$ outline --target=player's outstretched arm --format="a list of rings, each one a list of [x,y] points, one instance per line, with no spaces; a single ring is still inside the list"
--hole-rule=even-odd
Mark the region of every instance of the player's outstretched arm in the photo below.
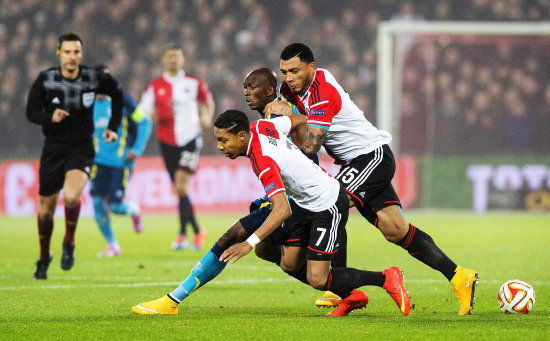
[[[231,260],[233,264],[239,259],[243,257],[251,251],[253,247],[268,236],[284,222],[292,214],[289,202],[288,201],[286,192],[283,191],[276,194],[270,198],[273,207],[271,212],[266,220],[258,230],[254,233],[244,242],[236,244],[224,251],[220,258],[221,261],[227,262]]]

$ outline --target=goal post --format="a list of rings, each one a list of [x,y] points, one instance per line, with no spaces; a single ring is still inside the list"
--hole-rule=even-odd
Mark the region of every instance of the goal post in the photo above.
[[[494,56],[500,54],[493,52],[504,46],[512,46],[515,54],[530,53],[536,54],[542,71],[550,70],[547,66],[550,59],[550,23],[503,22],[407,21],[390,20],[379,23],[377,35],[377,87],[376,124],[378,128],[388,131],[393,137],[392,148],[398,156],[410,149],[410,141],[400,133],[415,130],[406,119],[408,104],[417,99],[421,91],[414,89],[408,92],[404,88],[404,80],[418,65],[424,81],[429,79],[436,88],[432,93],[419,101],[423,104],[418,111],[426,110],[421,118],[423,130],[417,135],[422,141],[414,154],[422,165],[418,174],[420,191],[415,207],[473,208],[481,212],[495,203],[507,203],[503,207],[525,208],[527,192],[542,189],[550,195],[550,162],[547,167],[547,177],[540,181],[526,179],[528,166],[544,164],[540,153],[531,158],[517,153],[512,155],[504,148],[480,152],[466,148],[453,154],[454,158],[448,158],[441,146],[447,141],[441,138],[441,91],[437,89],[440,74],[437,63],[441,64],[446,47],[454,45],[463,59],[473,59],[467,54],[475,50],[475,73],[490,67],[495,75],[502,60]],[[470,196],[467,204],[464,200],[456,205],[449,203],[439,207],[442,189],[437,187],[446,184],[442,172],[448,172],[450,167],[442,167],[443,162],[460,164],[461,170],[453,175],[463,177],[464,188],[483,181],[467,178],[476,171],[465,170],[471,165],[485,164],[488,178],[484,196],[486,204],[480,209],[471,204],[480,198],[472,198],[480,189],[465,188],[462,197]],[[490,90],[473,88],[468,105],[459,108],[460,114],[465,116],[473,103],[477,92],[488,92]],[[422,60],[422,50],[437,49],[438,61]],[[508,68],[510,74],[522,66],[502,63],[502,68]],[[521,198],[506,191],[515,186],[520,186]],[[508,95],[508,85],[503,84],[500,100],[504,101]],[[536,83],[542,87],[550,88],[550,79]],[[499,119],[510,113],[500,108]],[[460,76],[460,71],[455,70],[450,74]],[[520,204],[511,205],[512,197]],[[521,99],[529,105],[531,98]],[[447,191],[462,190],[455,187]],[[501,164],[504,173],[499,173]],[[524,63],[526,58],[518,58]],[[418,87],[426,85],[419,82]],[[449,92],[457,91],[456,87]],[[454,142],[462,140],[458,137]],[[499,81],[494,77],[495,84]]]

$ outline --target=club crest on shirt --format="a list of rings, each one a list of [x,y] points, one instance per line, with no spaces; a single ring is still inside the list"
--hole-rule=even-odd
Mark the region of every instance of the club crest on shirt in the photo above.
[[[82,100],[83,106],[87,108],[91,107],[94,102],[95,98],[95,93],[93,92],[86,92],[82,94]]]
[[[324,110],[313,109],[315,110],[310,110],[309,115],[312,116],[324,116]]]
[[[273,182],[268,185],[264,187],[265,192],[267,193],[276,187],[275,183]]]

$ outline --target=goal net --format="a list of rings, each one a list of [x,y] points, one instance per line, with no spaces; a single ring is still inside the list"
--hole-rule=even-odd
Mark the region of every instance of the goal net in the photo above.
[[[480,213],[492,209],[515,209],[550,210],[550,131],[550,46],[550,24],[451,22],[409,22],[389,21],[381,24],[378,33],[378,63],[377,124],[380,129],[388,130],[393,136],[392,148],[401,159],[413,160],[416,177],[396,176],[397,183],[405,180],[415,181],[416,195],[407,199],[406,206],[432,208],[473,209]],[[407,188],[400,182],[395,188]]]

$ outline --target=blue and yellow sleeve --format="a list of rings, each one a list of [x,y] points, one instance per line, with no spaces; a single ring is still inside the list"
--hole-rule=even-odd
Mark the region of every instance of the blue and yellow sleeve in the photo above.
[[[138,124],[137,131],[136,139],[131,148],[131,149],[137,156],[141,155],[146,147],[148,141],[150,137],[152,128],[152,121],[138,105],[129,118]]]

